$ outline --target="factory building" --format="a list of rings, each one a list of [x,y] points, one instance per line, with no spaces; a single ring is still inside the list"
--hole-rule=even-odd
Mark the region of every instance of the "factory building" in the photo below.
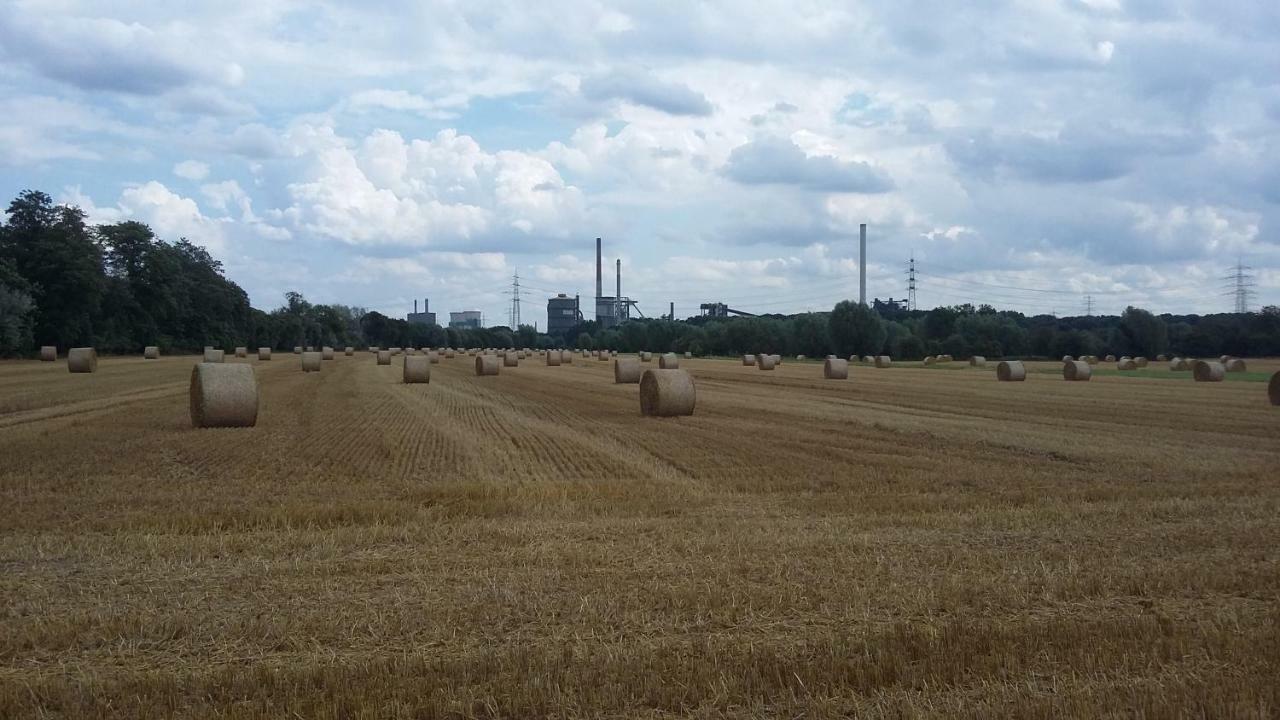
[[[449,327],[454,328],[469,328],[478,329],[482,327],[482,312],[473,310],[472,311],[450,312],[450,318]]]
[[[407,316],[407,321],[413,324],[432,325],[436,325],[436,314],[428,310],[429,299],[424,299],[422,312],[418,311],[417,299],[414,299],[414,311]]]
[[[580,322],[581,318],[579,297],[561,293],[547,300],[547,334],[553,337],[567,338],[567,333]]]

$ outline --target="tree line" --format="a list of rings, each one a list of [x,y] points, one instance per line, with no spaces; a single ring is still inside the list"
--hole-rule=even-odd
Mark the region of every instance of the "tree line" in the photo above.
[[[594,321],[581,322],[563,338],[538,333],[532,326],[463,329],[417,324],[353,306],[310,303],[298,292],[286,293],[282,306],[266,312],[252,307],[245,291],[224,275],[222,264],[203,248],[183,239],[168,243],[142,223],[131,221],[92,226],[79,208],[54,204],[46,193],[26,190],[9,204],[7,220],[0,228],[0,355],[27,355],[41,345],[92,346],[109,353],[138,353],[145,345],[157,345],[166,351],[196,351],[203,347],[269,347],[284,350],[297,346],[572,347],[722,355],[763,352],[791,355],[887,355],[906,360],[944,353],[959,357],[1056,357],[1081,354],[1184,355],[1191,357],[1280,355],[1280,308],[1270,306],[1257,313],[1192,316],[1157,315],[1132,306],[1119,316],[1058,318],[962,305],[922,311],[877,310],[847,300],[827,312],[724,319],[697,317],[682,321],[640,319],[603,329]]]

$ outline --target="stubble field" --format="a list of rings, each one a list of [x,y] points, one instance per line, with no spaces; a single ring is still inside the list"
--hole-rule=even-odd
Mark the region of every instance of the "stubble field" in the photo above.
[[[1250,376],[1207,385],[1159,368],[1066,384],[1052,362],[1033,366],[1024,383],[996,383],[992,369],[852,366],[849,381],[823,381],[820,364],[789,361],[770,373],[723,360],[681,360],[697,381],[697,412],[692,418],[641,418],[635,385],[613,385],[612,364],[578,358],[571,368],[527,360],[495,377],[474,377],[470,357],[440,361],[429,385],[401,385],[399,359],[381,368],[367,352],[325,363],[321,373],[303,374],[293,354],[256,364],[262,403],[255,429],[192,430],[186,386],[194,358],[104,359],[95,375],[69,375],[64,363],[0,362],[0,717],[794,717],[1273,717],[1280,714],[1280,409],[1267,404],[1264,374],[1280,369],[1280,361],[1250,361]]]

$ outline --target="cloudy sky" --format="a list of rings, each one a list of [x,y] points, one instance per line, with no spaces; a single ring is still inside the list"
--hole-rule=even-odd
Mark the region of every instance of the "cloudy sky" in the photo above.
[[[142,219],[168,240],[183,236],[208,246],[258,307],[275,308],[286,290],[399,315],[427,296],[436,312],[479,308],[493,324],[506,322],[512,273],[523,278],[523,319],[545,325],[545,297],[554,292],[594,294],[594,237],[604,237],[608,289],[615,258],[623,260],[623,289],[646,314],[696,314],[698,303],[719,300],[756,313],[823,309],[857,293],[857,224],[869,223],[868,296],[903,297],[911,253],[919,266],[919,306],[981,301],[1030,313],[1082,314],[1088,295],[1099,313],[1136,305],[1173,313],[1230,311],[1224,277],[1239,260],[1254,268],[1254,307],[1280,301],[1280,4],[1272,1],[1084,0],[945,3],[764,1],[682,2],[519,2],[380,0],[356,4],[264,0],[189,2],[43,0],[0,4],[0,189],[7,199],[30,187],[85,208],[93,220]]]

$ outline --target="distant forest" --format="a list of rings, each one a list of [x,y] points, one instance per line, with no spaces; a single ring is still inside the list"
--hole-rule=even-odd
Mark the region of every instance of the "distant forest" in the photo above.
[[[79,207],[57,205],[42,191],[24,191],[8,205],[8,218],[0,230],[0,355],[31,355],[40,345],[93,346],[106,353],[137,353],[148,344],[170,351],[195,351],[206,346],[291,348],[297,345],[439,347],[572,347],[724,355],[761,352],[809,356],[887,354],[905,361],[943,352],[958,357],[1056,357],[1081,354],[1180,355],[1191,357],[1280,355],[1280,308],[1269,305],[1257,313],[1203,315],[1158,315],[1131,306],[1120,316],[1053,317],[962,305],[929,310],[880,312],[850,301],[839,302],[830,312],[726,319],[634,320],[616,328],[601,329],[595,321],[583,321],[563,338],[540,334],[531,326],[460,329],[414,324],[353,306],[312,304],[299,292],[286,293],[283,306],[267,312],[251,307],[246,293],[224,275],[221,263],[184,238],[171,243],[156,237],[147,225],[132,221],[91,227]]]

